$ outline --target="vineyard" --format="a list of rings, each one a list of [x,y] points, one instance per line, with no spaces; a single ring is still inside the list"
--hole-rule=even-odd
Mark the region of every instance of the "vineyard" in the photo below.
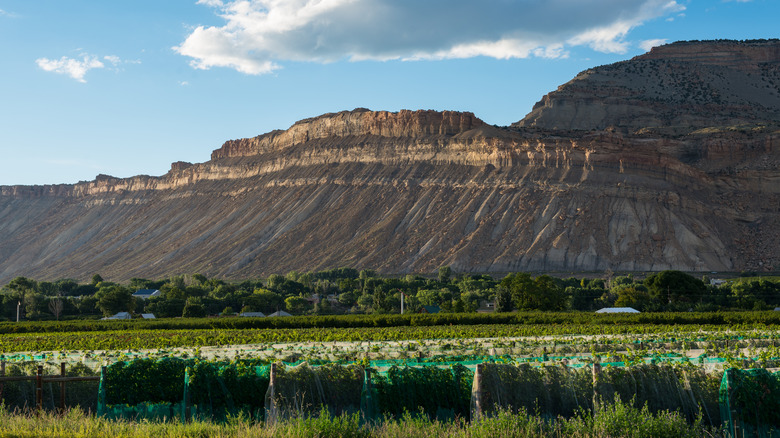
[[[67,330],[67,323],[43,324],[41,331],[28,327],[0,335],[0,356],[6,376],[30,374],[37,363],[55,371],[61,362],[68,364],[68,375],[101,375],[100,382],[79,382],[68,388],[67,405],[98,412],[101,418],[156,419],[220,422],[236,416],[268,425],[283,424],[297,418],[343,418],[357,415],[361,423],[371,424],[410,415],[448,422],[500,417],[503,412],[532,412],[544,418],[576,418],[584,412],[598,412],[608,406],[625,406],[657,415],[673,411],[689,424],[745,430],[768,430],[780,426],[776,412],[780,397],[778,377],[770,371],[780,366],[780,340],[770,315],[756,313],[752,322],[748,314],[720,315],[696,314],[679,316],[676,323],[639,323],[633,318],[616,319],[610,324],[601,319],[578,316],[569,323],[507,324],[500,317],[490,323],[447,325],[410,324],[414,319],[362,319],[362,325],[322,321],[323,327],[169,329],[165,320],[154,326],[119,325],[106,330]],[[34,388],[26,382],[8,382],[0,389],[7,408],[34,406]],[[43,407],[54,409],[59,396],[57,385],[43,386]],[[541,321],[555,316],[528,314],[521,317]],[[741,321],[737,324],[711,323],[717,318]],[[393,327],[388,322],[401,320],[407,324]]]

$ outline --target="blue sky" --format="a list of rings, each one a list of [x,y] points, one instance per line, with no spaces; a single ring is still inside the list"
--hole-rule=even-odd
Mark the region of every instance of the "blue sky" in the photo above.
[[[299,119],[360,107],[376,110],[425,109],[471,111],[490,124],[507,125],[522,118],[543,95],[589,67],[628,59],[644,52],[649,45],[680,40],[777,38],[780,3],[775,0],[730,1],[714,0],[315,0],[0,0],[0,185],[70,183],[94,179],[97,173],[125,177],[141,174],[163,175],[174,161],[204,162],[225,140],[254,136],[276,129],[285,129]]]

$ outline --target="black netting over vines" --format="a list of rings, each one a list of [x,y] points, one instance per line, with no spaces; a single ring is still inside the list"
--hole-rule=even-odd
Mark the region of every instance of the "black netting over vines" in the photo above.
[[[12,410],[18,409],[25,410],[34,408],[36,403],[36,382],[32,380],[0,383],[0,391],[1,401],[7,409]],[[65,389],[65,408],[79,408],[88,412],[95,412],[97,408],[97,398],[98,382],[94,381],[67,382]],[[33,362],[6,363],[5,373],[6,377],[21,376],[35,376],[39,365],[43,365],[43,375],[60,375],[60,364]],[[60,383],[44,382],[42,388],[43,409],[52,410],[58,407],[61,399],[61,388]],[[95,376],[99,373],[80,363],[66,365],[65,376],[72,377]]]
[[[473,372],[464,366],[457,364],[452,366],[442,367],[431,366],[413,367],[391,367],[387,372],[387,376],[377,376],[374,381],[380,411],[384,414],[389,414],[397,418],[402,416],[406,412],[417,414],[423,413],[433,418],[442,419],[451,419],[456,417],[468,419],[473,377]]]
[[[692,421],[701,412],[704,422],[714,425],[720,424],[718,401],[719,376],[706,374],[702,368],[680,366],[643,364],[630,367],[605,367],[598,377],[596,390],[603,400],[612,400],[617,394],[624,403],[633,402],[634,406],[640,408],[646,404],[651,412],[655,413],[664,410],[678,411]]]
[[[570,417],[580,410],[593,410],[595,402],[609,403],[617,398],[640,409],[646,405],[651,412],[667,410],[679,412],[692,421],[700,414],[704,422],[713,425],[720,424],[718,401],[719,376],[705,373],[702,368],[666,365],[640,365],[629,367],[605,367],[594,373],[592,367],[572,368],[561,366],[533,367],[525,363],[519,366],[508,364],[481,364],[475,380],[472,403],[472,418],[493,414],[503,409],[516,411],[522,409],[549,417],[565,416]]]
[[[266,414],[266,421],[273,422],[286,418],[316,416],[325,409],[332,415],[350,414],[359,413],[361,408],[361,396],[364,380],[364,369],[358,365],[347,365],[329,364],[314,367],[304,363],[294,367],[286,367],[280,364],[274,365],[273,376],[265,398]]]
[[[475,377],[474,398],[472,402],[473,417],[484,415],[492,415],[498,411],[507,409],[515,411],[523,408],[528,412],[536,412],[546,416],[555,417],[560,415],[571,416],[579,409],[591,410],[593,397],[592,374],[589,368],[574,369],[562,366],[540,367],[533,367],[529,365],[493,364],[487,363],[480,365],[479,377]]]

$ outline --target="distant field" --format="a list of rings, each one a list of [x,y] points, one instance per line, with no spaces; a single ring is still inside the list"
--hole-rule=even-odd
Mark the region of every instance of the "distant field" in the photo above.
[[[667,354],[682,356],[733,359],[741,358],[762,359],[764,364],[779,358],[780,334],[776,329],[780,321],[779,312],[675,313],[620,315],[598,315],[590,313],[537,313],[482,314],[400,315],[316,317],[188,319],[111,321],[86,321],[0,324],[0,359],[90,362],[94,365],[143,357],[201,357],[221,359],[250,358],[291,361],[304,360],[347,362],[365,358],[374,360],[449,357],[481,357],[503,355],[514,357],[533,357],[554,356],[567,357],[597,354],[622,360],[629,356],[637,359]]]

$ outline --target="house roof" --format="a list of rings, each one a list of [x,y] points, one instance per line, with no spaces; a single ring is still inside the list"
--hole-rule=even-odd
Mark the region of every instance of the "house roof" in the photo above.
[[[287,316],[292,316],[291,314],[285,311],[281,311],[281,310],[268,315],[268,317]]]
[[[156,319],[155,315],[151,313],[144,313],[140,316],[144,319]]]
[[[260,312],[244,312],[239,314],[240,317],[265,317],[266,315],[264,313]]]
[[[160,294],[160,291],[156,289],[140,289],[131,295],[136,296],[155,296]]]
[[[613,307],[609,308],[603,308],[599,310],[596,311],[596,313],[640,313],[639,311],[630,307]]]
[[[102,318],[102,320],[119,320],[130,319],[132,318],[130,313],[126,312],[118,312],[118,313],[112,316]]]

